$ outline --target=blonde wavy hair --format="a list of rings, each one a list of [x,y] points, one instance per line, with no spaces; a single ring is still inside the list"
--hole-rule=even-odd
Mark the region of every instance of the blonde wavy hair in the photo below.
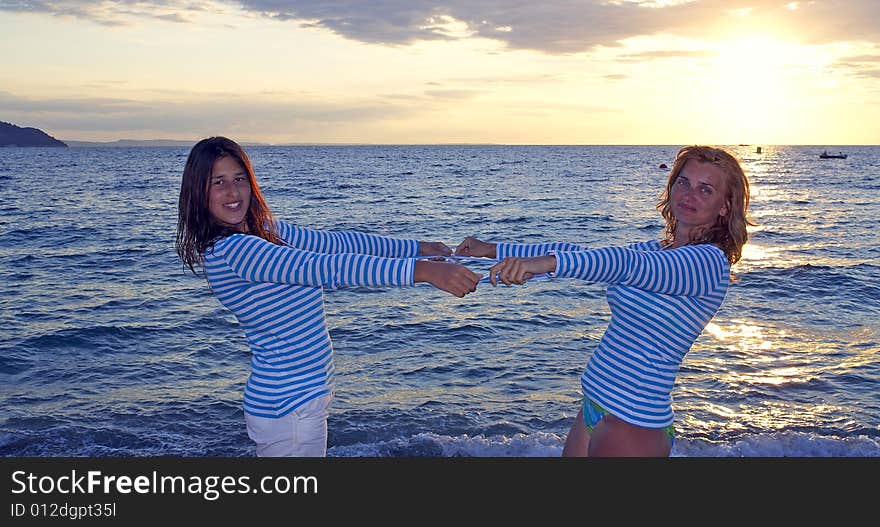
[[[722,148],[696,145],[683,147],[677,154],[665,188],[656,207],[666,221],[665,238],[664,243],[673,243],[677,222],[670,207],[670,195],[674,184],[687,161],[692,160],[713,164],[721,170],[725,176],[725,200],[729,212],[723,216],[719,215],[714,224],[704,228],[692,230],[687,244],[713,243],[722,249],[731,265],[740,260],[743,247],[748,239],[747,226],[757,225],[747,218],[750,195],[749,182],[737,158]]]

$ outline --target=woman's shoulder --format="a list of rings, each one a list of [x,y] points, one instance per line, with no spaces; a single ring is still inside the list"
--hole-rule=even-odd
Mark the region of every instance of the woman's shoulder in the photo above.
[[[714,255],[722,258],[727,259],[723,249],[718,245],[714,243],[703,243],[690,246],[710,253]]]
[[[642,250],[655,251],[675,251],[676,254],[688,254],[705,259],[717,259],[729,264],[727,257],[722,248],[715,244],[711,243],[690,244],[675,248],[671,247],[662,241],[653,241],[649,242],[645,242]]]
[[[730,265],[727,256],[721,247],[713,243],[702,243],[698,244],[687,245],[676,250],[682,251],[685,250],[690,253],[703,258],[703,259],[714,260],[725,267],[729,269]]]

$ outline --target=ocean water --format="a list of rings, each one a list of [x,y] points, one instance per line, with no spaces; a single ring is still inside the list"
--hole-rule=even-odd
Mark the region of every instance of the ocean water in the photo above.
[[[0,149],[0,456],[254,456],[244,425],[240,400],[250,361],[245,339],[233,316],[214,299],[203,279],[184,273],[174,250],[178,190],[188,148],[136,148]],[[850,154],[845,160],[819,160],[817,147],[733,146],[751,178],[754,227],[722,309],[685,358],[673,393],[677,435],[673,457],[880,457],[880,233],[880,147],[832,147]],[[580,373],[609,320],[603,285],[560,279],[513,287],[485,285],[462,300],[425,285],[407,288],[333,290],[324,295],[336,356],[336,390],[329,421],[329,457],[551,457],[560,455],[566,434],[578,410]],[[659,238],[664,224],[654,206],[664,183],[678,146],[300,146],[249,148],[267,201],[278,217],[312,228],[355,230],[444,242],[452,248],[468,234],[492,241],[568,241],[600,246]]]

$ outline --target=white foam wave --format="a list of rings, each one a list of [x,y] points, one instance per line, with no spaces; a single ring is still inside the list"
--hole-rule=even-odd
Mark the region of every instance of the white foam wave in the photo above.
[[[440,435],[432,433],[422,433],[410,437],[375,443],[361,443],[345,446],[332,447],[328,449],[328,456],[345,457],[384,457],[390,454],[395,454],[401,457],[425,456],[442,457],[557,457],[561,455],[565,437],[551,433],[517,434],[510,437],[502,436],[472,436],[466,435],[455,437]]]
[[[564,435],[548,433],[518,434],[511,436],[462,436],[454,437],[428,433],[422,433],[410,437],[374,443],[363,443],[331,447],[327,455],[334,457],[560,457],[565,440]],[[780,433],[747,436],[728,442],[718,442],[678,438],[671,453],[671,457],[880,457],[880,440],[866,436],[843,437],[829,437],[806,433]]]
[[[779,433],[746,436],[731,442],[711,442],[700,440],[690,440],[684,439],[677,441],[672,456],[693,457],[880,457],[880,440],[863,435],[843,438],[822,436],[806,433],[785,432]]]

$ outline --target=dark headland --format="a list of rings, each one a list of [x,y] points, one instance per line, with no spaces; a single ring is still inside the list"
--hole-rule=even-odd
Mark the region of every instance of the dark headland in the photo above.
[[[30,127],[22,127],[6,122],[0,121],[0,147],[67,147],[68,145],[63,142],[58,140],[39,129]]]

